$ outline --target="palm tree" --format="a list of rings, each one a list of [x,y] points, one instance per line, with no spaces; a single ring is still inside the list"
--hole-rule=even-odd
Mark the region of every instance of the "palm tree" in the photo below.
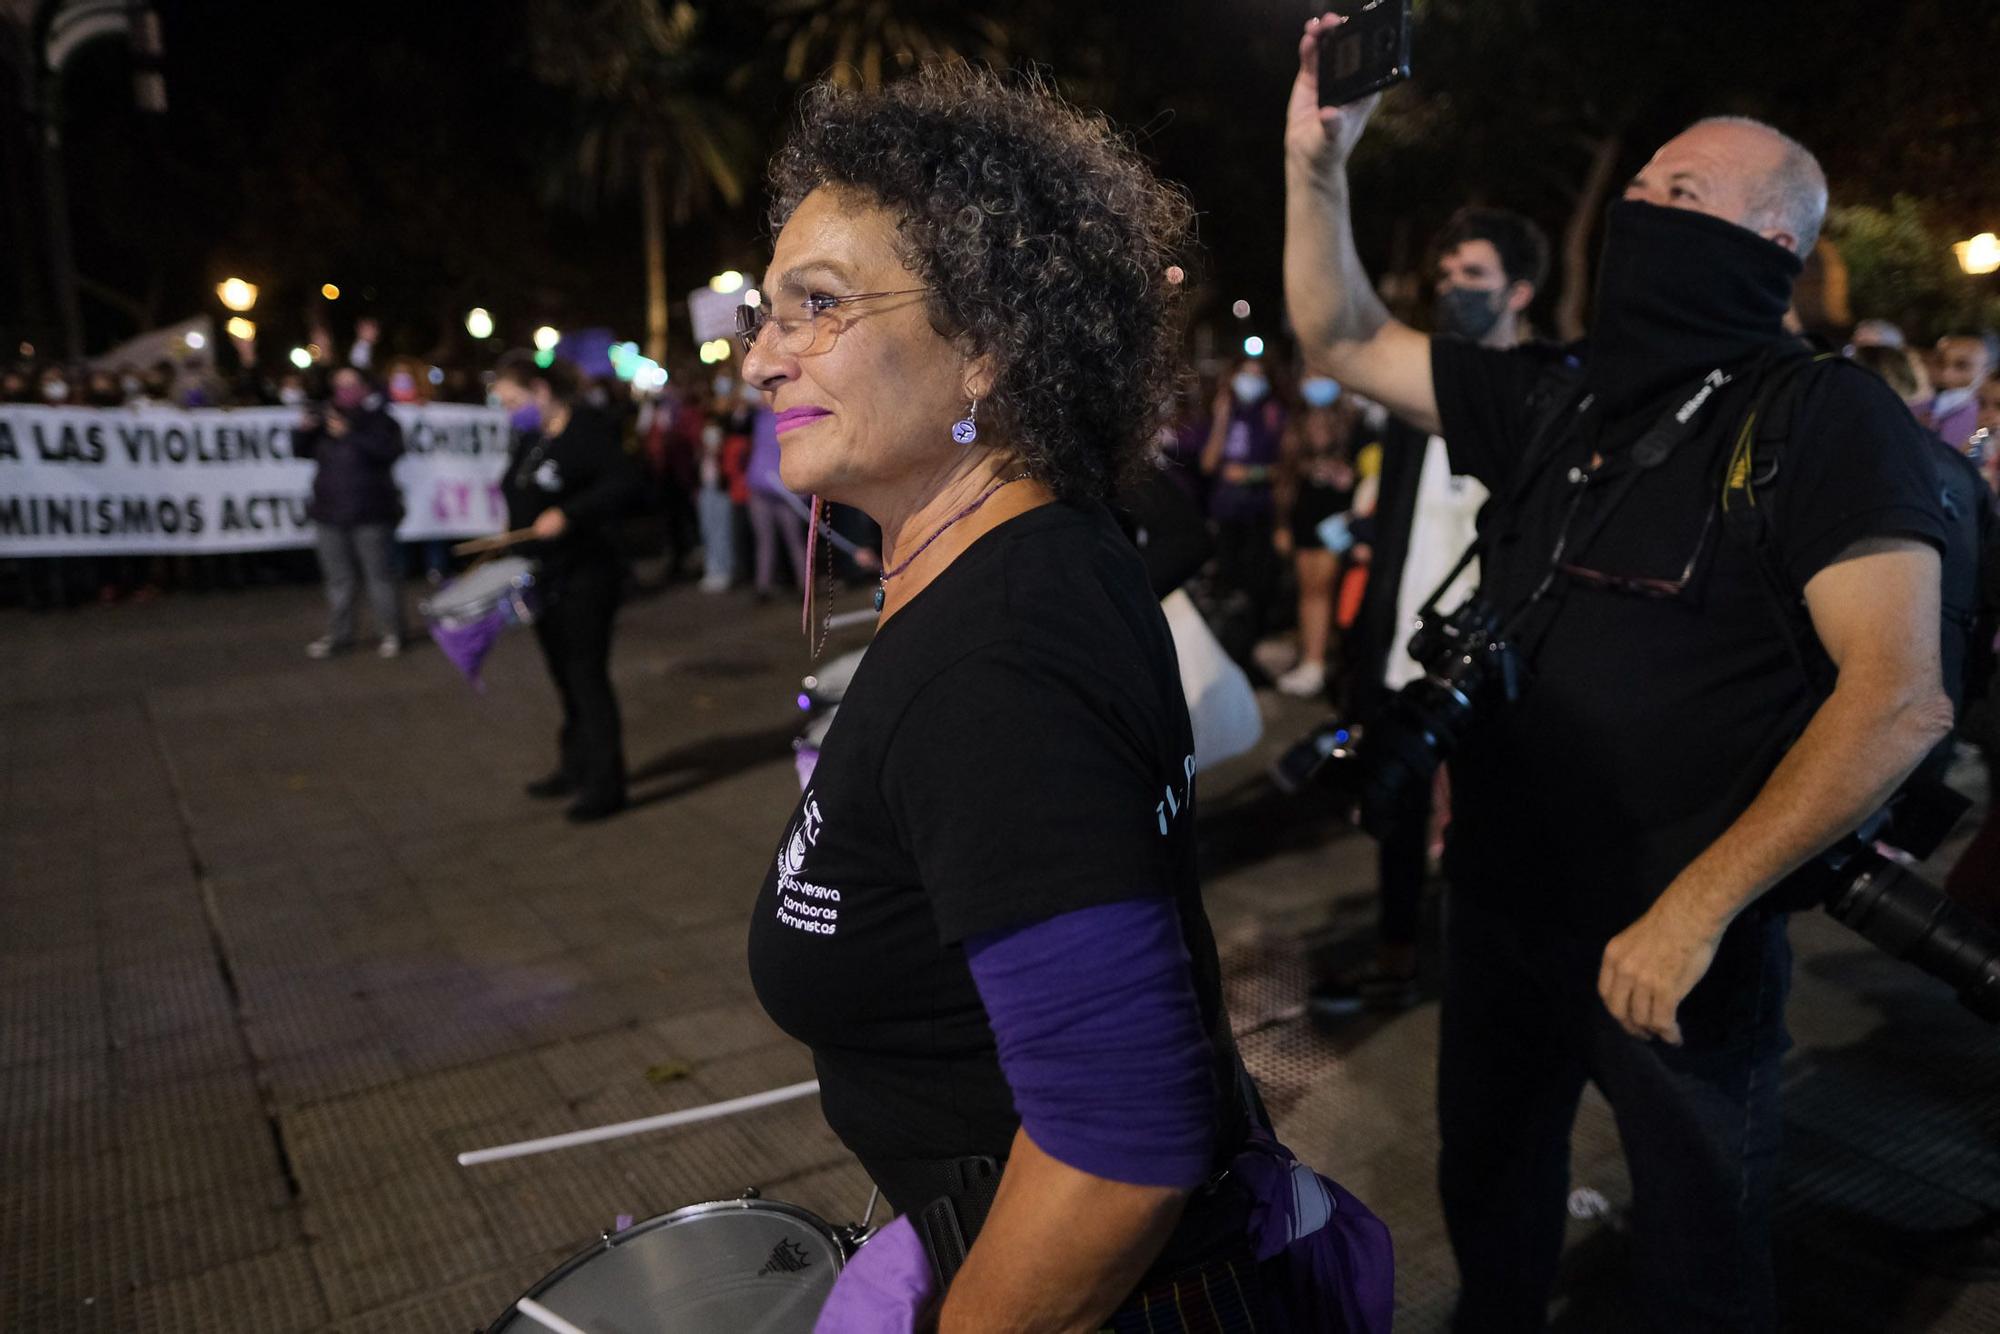
[[[558,178],[558,186],[573,187],[585,208],[636,188],[641,203],[646,273],[646,355],[665,364],[668,334],[666,227],[685,223],[717,199],[732,208],[741,204],[755,175],[758,141],[750,122],[722,94],[724,66],[718,46],[703,41],[710,17],[706,7],[681,0],[539,0],[529,12],[534,64],[539,77],[576,95],[580,122],[575,147]]]
[[[771,39],[782,50],[784,79],[797,84],[823,74],[843,87],[879,88],[887,75],[910,72],[928,61],[966,59],[1001,67],[1009,62],[1009,30],[998,21],[957,0],[768,0]]]

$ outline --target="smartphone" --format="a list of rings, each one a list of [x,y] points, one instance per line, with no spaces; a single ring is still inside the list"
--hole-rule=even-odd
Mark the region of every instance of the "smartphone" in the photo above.
[[[1406,80],[1411,77],[1411,0],[1373,0],[1320,37],[1319,60],[1319,99],[1322,106],[1343,106]]]

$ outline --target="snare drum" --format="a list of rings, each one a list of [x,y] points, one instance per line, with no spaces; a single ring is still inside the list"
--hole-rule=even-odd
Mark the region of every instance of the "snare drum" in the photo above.
[[[809,1334],[838,1274],[859,1240],[855,1230],[838,1231],[809,1211],[783,1202],[750,1198],[698,1204],[635,1224],[571,1259],[524,1294],[590,1334],[721,1334],[754,1330],[759,1334]],[[539,1323],[512,1307],[488,1328],[487,1334],[546,1334]]]
[[[520,556],[506,556],[476,566],[440,588],[437,593],[419,605],[425,618],[447,629],[459,629],[485,620],[497,611],[506,625],[528,625],[534,622],[538,608],[535,562]]]

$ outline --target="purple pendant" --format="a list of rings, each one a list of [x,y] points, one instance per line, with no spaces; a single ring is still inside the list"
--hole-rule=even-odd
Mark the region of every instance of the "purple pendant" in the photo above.
[[[974,420],[968,418],[957,421],[952,428],[952,437],[956,443],[962,446],[972,444],[977,438],[978,432]]]

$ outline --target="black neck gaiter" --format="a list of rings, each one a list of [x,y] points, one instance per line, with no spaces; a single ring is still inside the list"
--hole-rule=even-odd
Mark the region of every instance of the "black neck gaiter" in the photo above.
[[[1802,263],[1793,253],[1739,225],[1691,210],[1620,200],[1610,208],[1589,341],[1586,380],[1610,417],[1630,411],[1714,368],[1732,366],[1788,337],[1782,325]]]

